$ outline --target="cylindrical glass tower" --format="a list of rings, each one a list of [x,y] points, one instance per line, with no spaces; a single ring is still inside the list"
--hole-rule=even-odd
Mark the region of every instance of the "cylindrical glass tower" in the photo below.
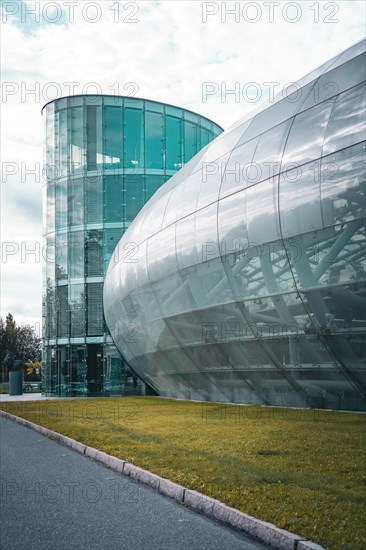
[[[124,361],[115,347],[104,323],[102,300],[103,278],[113,251],[121,237],[142,207],[155,191],[200,150],[221,133],[222,129],[212,121],[186,110],[156,102],[129,97],[83,95],[63,98],[48,103],[43,110],[45,117],[45,163],[46,183],[44,187],[44,247],[43,350],[42,387],[45,394],[67,395],[122,394],[130,383],[136,388],[136,377],[127,378]],[[126,249],[126,257],[134,251]]]

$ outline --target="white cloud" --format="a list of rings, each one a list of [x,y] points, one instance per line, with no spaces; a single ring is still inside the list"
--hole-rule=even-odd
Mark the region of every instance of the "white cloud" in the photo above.
[[[127,82],[136,82],[139,88],[138,96],[170,103],[196,111],[227,127],[258,105],[242,98],[238,104],[231,95],[223,103],[219,93],[206,102],[202,101],[202,86],[204,82],[225,83],[230,90],[238,82],[242,90],[248,82],[256,82],[262,90],[264,82],[279,82],[278,89],[302,76],[363,37],[364,2],[343,0],[335,2],[281,2],[275,9],[273,22],[269,22],[269,9],[264,2],[256,2],[260,19],[255,23],[247,21],[242,14],[249,2],[240,2],[240,16],[238,22],[230,15],[222,23],[221,2],[210,2],[211,7],[218,6],[219,12],[202,22],[203,3],[194,1],[136,2],[138,24],[122,21],[131,13],[134,3],[120,3],[119,22],[114,22],[115,12],[110,9],[116,2],[103,1],[98,3],[101,13],[101,19],[94,24],[84,19],[82,11],[89,2],[81,1],[75,8],[75,22],[50,24],[41,16],[41,23],[35,23],[31,14],[22,13],[26,20],[10,18],[2,25],[3,92],[14,91],[13,95],[3,95],[1,106],[2,116],[2,162],[25,162],[29,168],[42,163],[42,138],[43,124],[40,112],[43,105],[55,90],[48,83],[55,82],[63,95],[68,95],[67,82],[78,82],[74,93],[81,93],[87,83],[96,82],[104,93],[113,93],[117,82],[122,95]],[[22,183],[20,171],[2,184],[2,240],[15,242],[36,241],[41,235],[40,203],[42,182],[29,174]],[[29,258],[24,264],[19,254],[0,264],[3,278],[1,313],[12,312],[19,321],[39,322],[41,312],[41,268]],[[290,4],[298,5],[301,12],[300,21],[292,23],[287,20],[295,17],[296,13],[285,7]],[[317,15],[311,6],[318,6],[319,23],[314,21]],[[253,19],[255,14],[254,9],[243,13]],[[227,8],[232,8],[236,2],[226,2]],[[28,7],[35,7],[36,2],[26,2]],[[59,6],[67,10],[63,2],[59,1]],[[92,9],[84,15],[94,16]],[[26,93],[36,88],[36,94]]]

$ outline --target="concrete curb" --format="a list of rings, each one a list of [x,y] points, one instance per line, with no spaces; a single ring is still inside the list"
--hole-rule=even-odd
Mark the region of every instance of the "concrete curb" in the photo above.
[[[139,482],[152,488],[164,495],[174,499],[187,506],[193,510],[246,533],[254,538],[279,550],[326,550],[322,547],[300,536],[279,528],[273,524],[257,519],[208,496],[182,486],[123,460],[83,444],[59,433],[6,412],[0,409],[0,416],[30,428],[104,465],[120,474],[128,476]]]
[[[300,541],[298,545],[297,550],[325,550],[321,546],[317,544],[310,541]]]

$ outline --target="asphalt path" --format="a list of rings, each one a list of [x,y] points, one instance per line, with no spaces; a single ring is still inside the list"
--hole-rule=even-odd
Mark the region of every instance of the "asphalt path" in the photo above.
[[[0,416],[0,471],[1,493],[0,526],[0,550],[187,550],[263,550],[269,548],[234,530],[199,514],[145,486],[104,467],[100,464],[29,429]]]

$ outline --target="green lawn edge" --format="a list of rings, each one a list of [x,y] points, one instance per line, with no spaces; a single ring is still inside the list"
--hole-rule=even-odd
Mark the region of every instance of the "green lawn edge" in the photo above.
[[[319,543],[329,550],[363,550],[366,546],[366,416],[362,414],[327,411],[183,401],[156,397],[117,397],[0,403],[1,409],[63,434],[219,500],[246,513]]]

